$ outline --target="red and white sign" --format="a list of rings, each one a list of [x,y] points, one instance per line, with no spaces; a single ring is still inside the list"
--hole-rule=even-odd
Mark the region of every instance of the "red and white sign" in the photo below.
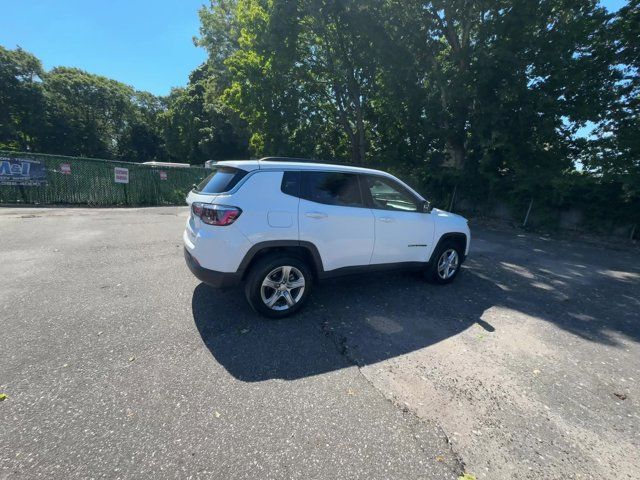
[[[119,183],[128,184],[129,182],[129,171],[127,168],[115,167],[114,170],[114,177],[115,183]]]
[[[65,174],[71,174],[71,167],[69,163],[61,163],[59,166],[60,173]]]
[[[167,172],[165,171],[160,170],[159,173],[160,180],[167,180]]]

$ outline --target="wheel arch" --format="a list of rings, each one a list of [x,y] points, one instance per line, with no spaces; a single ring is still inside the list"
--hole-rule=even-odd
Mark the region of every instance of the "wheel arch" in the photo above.
[[[273,253],[278,253],[294,255],[300,258],[306,262],[312,270],[315,277],[318,278],[324,272],[321,258],[317,248],[314,244],[310,242],[291,240],[278,240],[276,241],[267,241],[254,244],[245,255],[238,269],[242,280],[244,280],[251,268],[258,260],[266,255]]]
[[[429,258],[429,263],[433,262],[434,256],[444,242],[450,241],[456,244],[460,247],[462,254],[461,260],[464,261],[467,244],[468,240],[467,235],[463,232],[449,232],[442,235],[439,239]]]

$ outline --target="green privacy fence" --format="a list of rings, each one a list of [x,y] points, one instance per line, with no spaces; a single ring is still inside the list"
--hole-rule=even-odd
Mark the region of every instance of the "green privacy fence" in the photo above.
[[[74,157],[5,151],[0,150],[0,203],[9,204],[79,204],[96,206],[153,205],[179,205],[185,203],[185,197],[194,184],[199,183],[210,171],[200,167],[181,168],[152,166],[125,162]]]

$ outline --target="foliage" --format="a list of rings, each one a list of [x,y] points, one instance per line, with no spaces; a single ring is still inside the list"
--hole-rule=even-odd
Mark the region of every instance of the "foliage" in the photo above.
[[[458,480],[476,480],[476,478],[474,475],[467,473],[465,473],[458,477]]]
[[[188,85],[160,98],[115,81],[72,68],[57,67],[46,73],[36,58],[24,51],[0,49],[0,147],[141,161],[159,159],[197,163],[210,159],[268,155],[306,156],[383,168],[394,172],[416,184],[438,205],[448,207],[455,192],[477,211],[490,209],[493,202],[506,202],[521,215],[533,199],[538,217],[553,225],[560,210],[576,207],[582,201],[589,218],[615,218],[619,224],[640,223],[640,54],[640,0],[631,0],[616,13],[610,13],[595,0],[491,0],[484,2],[453,0],[214,0],[200,10],[200,35],[194,42],[208,51],[208,60],[190,74]]]
[[[0,148],[22,151],[37,151],[59,154],[143,162],[153,160],[200,163],[212,158],[245,157],[248,143],[248,135],[244,125],[235,114],[219,101],[220,92],[212,75],[213,70],[207,63],[191,73],[189,85],[183,89],[174,89],[167,98],[158,97],[146,92],[140,92],[123,83],[74,68],[57,67],[46,73],[36,57],[20,49],[10,50],[0,47]]]
[[[599,200],[589,207],[604,212],[607,199],[625,213],[624,222],[638,221],[638,109],[638,0],[612,15],[595,0],[559,0],[470,2],[466,0],[365,0],[357,2],[342,0],[239,0],[235,2],[214,2],[200,13],[202,22],[200,44],[206,47],[227,81],[221,100],[249,123],[252,153],[322,157],[387,168],[423,186],[430,197],[449,203],[453,189],[459,186],[467,200],[478,203],[502,198],[521,210],[534,198],[539,211],[568,205],[567,192],[584,192],[584,184],[599,195],[581,196]],[[595,135],[587,136],[580,130],[593,124],[599,128]],[[224,38],[221,49],[215,41]]]
[[[35,57],[19,48],[13,51],[0,47],[0,148],[27,149],[41,130],[44,108],[42,85],[43,68],[39,60]]]
[[[248,144],[248,135],[242,121],[218,100],[219,95],[215,77],[211,73],[210,65],[205,64],[191,73],[189,85],[183,89],[173,89],[167,100],[167,109],[159,115],[159,120],[171,161],[184,161],[195,163],[208,159],[220,159],[241,158],[245,156]]]
[[[57,67],[46,74],[44,88],[47,107],[45,132],[41,142],[43,150],[52,153],[63,153],[79,156],[106,158],[116,158],[119,139],[124,135],[132,113],[130,108],[133,89],[116,81],[90,74],[76,68]]]

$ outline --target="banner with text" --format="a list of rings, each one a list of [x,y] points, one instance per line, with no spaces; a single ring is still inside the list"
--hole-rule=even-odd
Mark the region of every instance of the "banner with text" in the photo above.
[[[0,185],[31,186],[41,186],[47,184],[45,166],[42,162],[35,160],[23,158],[0,157]]]

